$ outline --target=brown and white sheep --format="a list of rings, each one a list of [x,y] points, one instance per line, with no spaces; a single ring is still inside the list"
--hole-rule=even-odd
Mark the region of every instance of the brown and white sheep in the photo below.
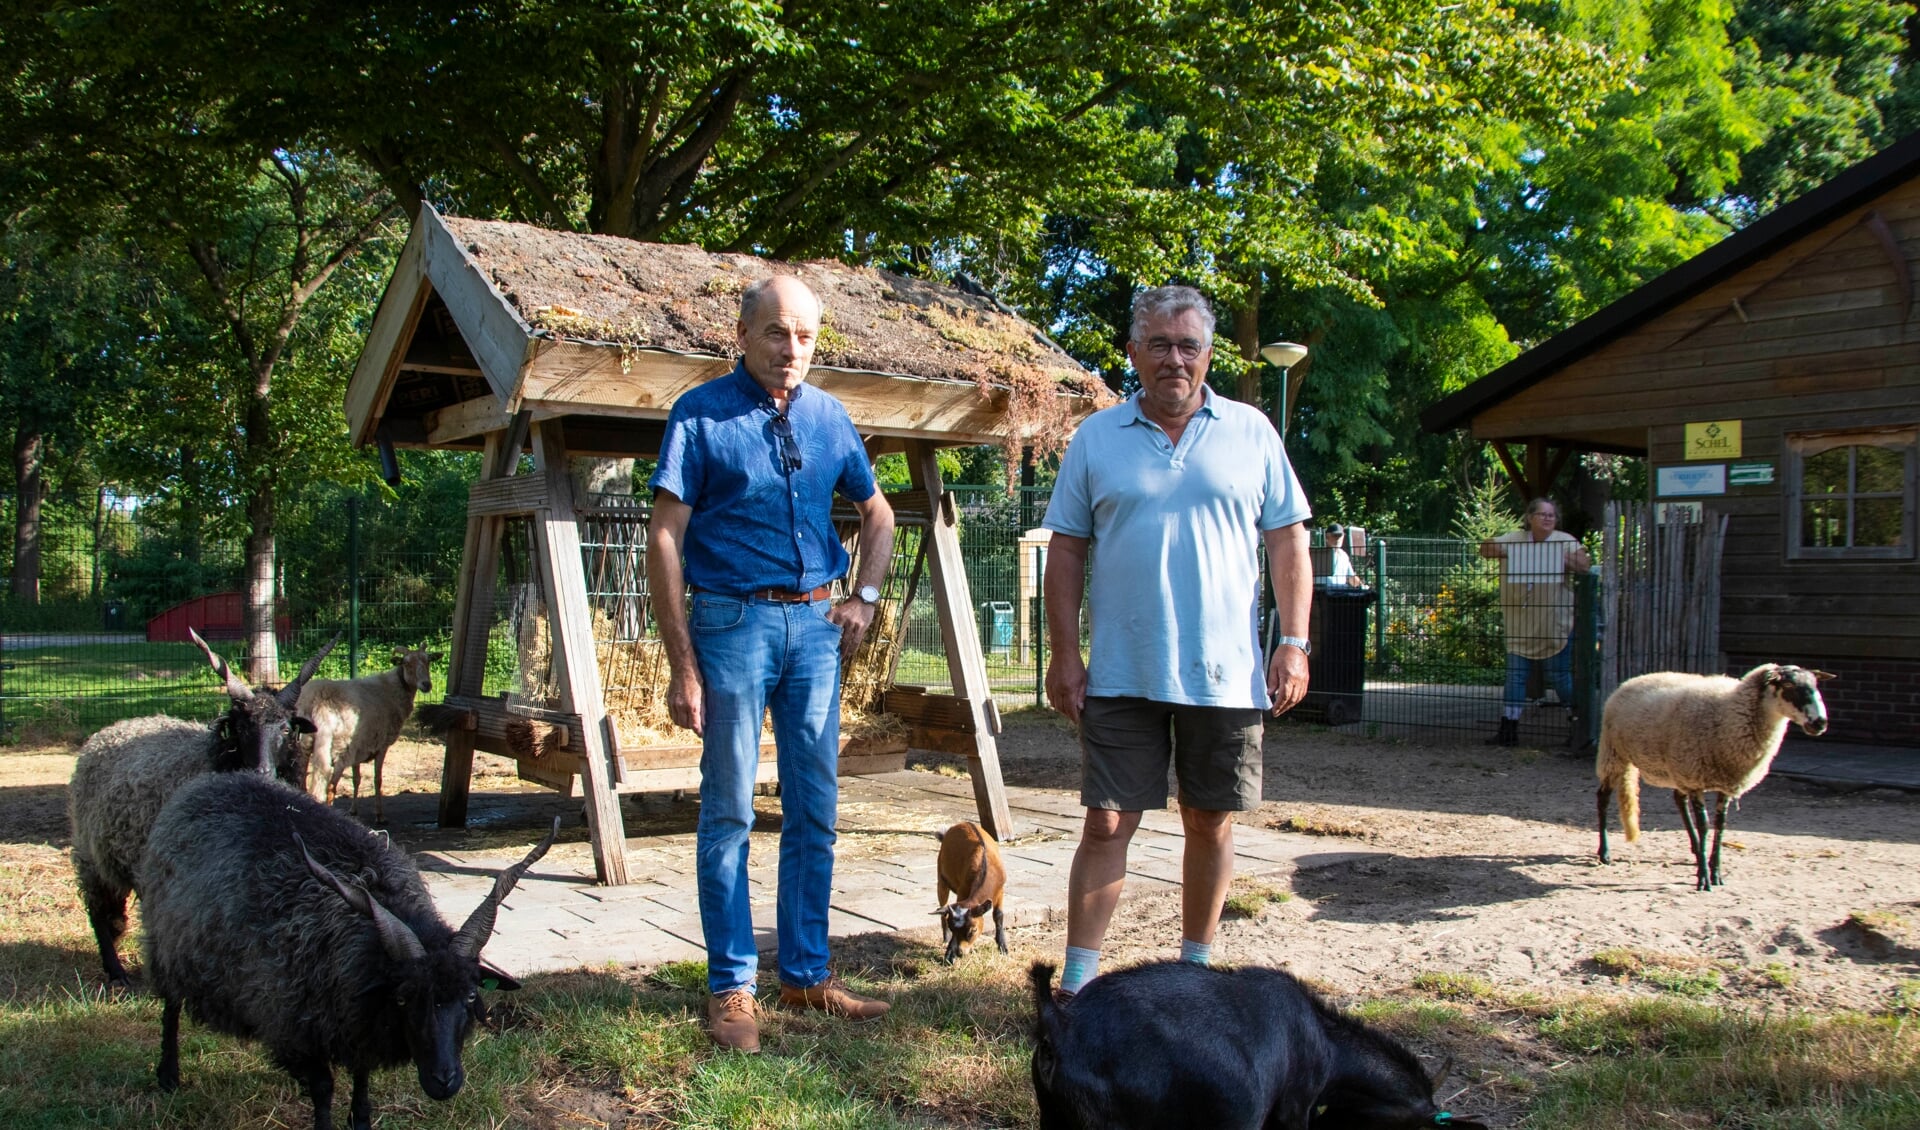
[[[313,680],[300,695],[299,712],[315,726],[306,788],[317,800],[331,804],[337,794],[341,777],[351,768],[353,779],[352,810],[356,813],[362,762],[374,762],[375,822],[384,822],[382,777],[385,756],[412,712],[417,692],[431,690],[430,664],[442,658],[440,652],[394,650],[391,670],[351,680]]]
[[[1006,875],[994,838],[976,823],[961,821],[942,833],[937,872],[937,890],[940,906],[934,913],[941,916],[942,933],[946,940],[945,960],[951,965],[969,948],[979,934],[980,920],[990,910],[994,919],[996,943],[1001,953],[1008,953],[1004,930],[1003,904]],[[950,892],[956,901],[948,905]]]
[[[1605,702],[1596,761],[1600,862],[1611,862],[1606,827],[1610,798],[1618,790],[1622,823],[1629,843],[1639,838],[1638,788],[1643,776],[1649,784],[1671,788],[1696,861],[1696,889],[1706,891],[1719,884],[1720,847],[1728,806],[1759,783],[1768,772],[1790,722],[1817,737],[1829,724],[1817,683],[1834,675],[1790,665],[1766,664],[1739,678],[1670,672],[1646,674],[1623,682]],[[1708,851],[1704,793],[1717,793],[1712,845]]]

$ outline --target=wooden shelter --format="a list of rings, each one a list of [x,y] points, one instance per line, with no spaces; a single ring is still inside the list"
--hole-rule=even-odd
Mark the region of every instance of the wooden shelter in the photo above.
[[[941,446],[1050,442],[1103,402],[1101,385],[1044,336],[989,297],[839,263],[776,264],[753,257],[443,216],[424,208],[398,260],[345,397],[355,445],[480,451],[481,478],[470,487],[468,528],[454,617],[446,701],[467,713],[448,737],[440,813],[442,826],[464,825],[474,750],[514,757],[523,777],[564,789],[583,783],[599,878],[612,885],[626,882],[620,793],[698,786],[699,749],[691,733],[644,745],[613,718],[603,676],[645,651],[643,588],[628,587],[630,606],[610,611],[601,597],[610,576],[643,577],[645,504],[633,499],[585,497],[571,470],[574,458],[655,456],[670,407],[682,392],[731,369],[738,296],[745,285],[777,271],[801,276],[821,297],[826,314],[809,382],[841,400],[872,454],[905,453],[914,489],[889,495],[901,534],[882,607],[898,629],[923,574],[934,598],[954,694],[889,691],[897,652],[879,655],[866,690],[897,719],[890,739],[842,748],[841,772],[898,766],[909,741],[969,755],[981,822],[1003,838],[1012,831],[994,743],[999,728],[960,553],[954,504],[941,483],[935,451]],[[519,624],[518,664],[540,667],[500,694],[498,669],[503,558],[520,544],[531,559],[520,603],[543,610]],[[759,776],[775,777],[770,745]],[[648,671],[665,683],[657,652]]]
[[[1546,495],[1572,452],[1610,452],[1645,457],[1656,509],[1727,519],[1719,605],[1721,646],[1735,671],[1769,660],[1808,663],[1843,675],[1825,689],[1835,736],[1857,740],[1920,742],[1920,562],[1916,561],[1917,436],[1920,432],[1920,325],[1916,325],[1913,261],[1920,252],[1920,134],[1912,134],[1436,404],[1421,417],[1429,432],[1465,427],[1493,445],[1524,495]]]

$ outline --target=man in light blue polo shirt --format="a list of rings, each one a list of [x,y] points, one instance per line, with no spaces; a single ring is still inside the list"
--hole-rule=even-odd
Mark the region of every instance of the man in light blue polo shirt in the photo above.
[[[763,716],[771,708],[782,792],[776,921],[781,1004],[861,1020],[879,1017],[889,1005],[857,994],[828,973],[828,917],[835,837],[841,664],[869,628],[891,553],[894,521],[848,413],[834,397],[804,384],[820,328],[820,305],[810,289],[793,276],[774,276],[745,288],[737,330],[742,359],[733,372],[689,390],[673,404],[652,484],[655,494],[648,549],[651,606],[670,663],[668,706],[674,722],[702,734],[701,797],[696,849],[699,902],[708,962],[710,1035],[723,1048],[758,1051],[756,987],[758,960],[748,889],[748,849]],[[838,605],[829,600],[831,583],[845,575],[850,561],[830,518],[835,492],[853,502],[860,518],[858,588]]]
[[[1145,808],[1165,808],[1167,766],[1175,766],[1184,829],[1182,958],[1206,963],[1232,873],[1232,813],[1259,805],[1264,712],[1283,713],[1301,700],[1309,684],[1306,631],[1313,582],[1304,523],[1311,514],[1274,428],[1257,408],[1216,396],[1205,384],[1215,319],[1204,297],[1189,287],[1161,287],[1142,293],[1134,304],[1128,354],[1142,386],[1134,397],[1085,420],[1068,446],[1043,524],[1052,532],[1043,580],[1052,653],[1046,684],[1051,705],[1080,725],[1086,821],[1070,874],[1064,992],[1075,992],[1097,972],[1099,949],[1122,890],[1128,845]],[[1272,656],[1263,656],[1258,635],[1259,549],[1264,542],[1282,634]],[[1078,616],[1090,576],[1091,663],[1081,661]]]

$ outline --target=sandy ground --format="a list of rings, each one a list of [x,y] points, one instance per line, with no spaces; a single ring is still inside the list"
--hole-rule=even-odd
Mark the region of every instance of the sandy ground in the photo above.
[[[1719,1001],[1768,1009],[1885,1009],[1920,979],[1920,798],[1886,790],[1838,792],[1778,779],[1765,781],[1730,818],[1721,889],[1697,893],[1684,833],[1665,790],[1646,790],[1640,843],[1614,835],[1615,864],[1596,862],[1591,760],[1554,751],[1406,744],[1356,738],[1291,723],[1269,729],[1264,805],[1242,819],[1321,835],[1345,863],[1305,858],[1286,882],[1290,896],[1223,923],[1215,951],[1223,960],[1288,967],[1346,1001],[1404,990],[1423,974],[1469,973],[1508,991],[1658,993],[1648,982],[1615,977],[1594,957],[1619,949],[1720,975]],[[0,750],[0,857],[52,867],[65,862],[65,795],[71,750]],[[1424,1055],[1461,1054],[1469,1104],[1493,1126],[1513,1125],[1527,1105],[1513,1079],[1552,1070],[1559,1056],[1533,1039],[1480,1038],[1460,1029],[1413,1041]],[[1050,717],[1013,716],[1000,746],[1009,784],[1067,789],[1078,785],[1078,750],[1071,731]],[[1177,893],[1130,893],[1104,946],[1109,965],[1174,955],[1180,934]],[[404,741],[390,756],[386,789],[422,806],[437,789],[439,747]],[[690,830],[696,806],[662,796],[628,800],[629,833]],[[1064,925],[1011,929],[1015,954],[1055,956],[1064,944]],[[504,761],[481,756],[476,791],[523,790]],[[877,936],[841,947],[840,961],[885,963],[889,939]],[[402,835],[417,849],[441,837],[485,836],[484,828]],[[943,759],[915,754],[912,763],[938,767]]]
[[[1344,992],[1376,992],[1434,971],[1476,974],[1498,985],[1574,991],[1615,985],[1592,958],[1616,947],[1717,964],[1729,993],[1819,1009],[1881,1007],[1920,965],[1920,884],[1920,797],[1886,789],[1842,793],[1781,779],[1766,780],[1729,815],[1720,889],[1695,892],[1690,850],[1668,789],[1642,790],[1642,839],[1628,845],[1612,817],[1612,865],[1598,864],[1592,760],[1555,751],[1384,743],[1291,724],[1269,727],[1263,807],[1242,820],[1328,835],[1329,849],[1377,852],[1364,860],[1298,870],[1291,880],[1293,899],[1271,905],[1256,918],[1226,920],[1215,950],[1234,962],[1280,965]],[[1076,787],[1078,749],[1063,723],[1041,721],[1011,727],[1002,744],[1007,780],[1029,786]],[[1121,961],[1172,955],[1179,941],[1178,899],[1166,894],[1124,903],[1104,952]]]
[[[1616,948],[1718,962],[1729,992],[1818,1009],[1883,1007],[1906,980],[1920,976],[1920,796],[1880,789],[1843,793],[1777,778],[1764,781],[1729,818],[1721,888],[1696,893],[1685,835],[1666,789],[1644,790],[1642,840],[1628,845],[1613,820],[1613,865],[1598,864],[1591,761],[1554,751],[1390,743],[1288,724],[1269,727],[1264,805],[1240,820],[1325,835],[1329,853],[1367,852],[1364,858],[1318,867],[1310,856],[1290,880],[1292,898],[1224,923],[1216,950],[1229,961],[1283,966],[1342,992],[1379,991],[1432,971],[1472,973],[1500,985],[1562,990],[1613,985],[1593,956]],[[0,838],[6,845],[66,849],[65,787],[70,751],[0,752]],[[1077,789],[1079,750],[1070,729],[1055,718],[1015,715],[1000,743],[1009,784]],[[1177,896],[1142,894],[1127,897],[1105,944],[1108,960],[1122,962],[1172,955],[1180,937]],[[395,747],[386,770],[388,794],[437,792],[439,747],[408,740]],[[690,829],[695,807],[658,798],[628,800],[629,834]],[[480,755],[476,791],[526,790],[503,760]],[[1020,941],[1043,952],[1065,945],[1063,925],[1023,927]],[[411,847],[437,846],[434,833],[414,832]],[[936,766],[943,759],[915,754],[910,763]]]

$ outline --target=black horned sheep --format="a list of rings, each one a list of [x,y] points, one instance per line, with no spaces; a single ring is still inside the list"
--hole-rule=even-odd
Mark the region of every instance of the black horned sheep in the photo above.
[[[178,1030],[182,1008],[209,1028],[260,1042],[312,1098],[315,1130],[331,1130],[335,1065],[349,1069],[353,1082],[349,1126],[370,1129],[369,1072],[413,1062],[421,1088],[433,1100],[448,1100],[463,1086],[462,1048],[481,1012],[481,987],[517,988],[515,981],[481,961],[500,903],[557,836],[560,821],[522,861],[498,873],[493,889],[457,931],[442,921],[409,855],[349,817],[294,789],[251,774],[199,778],[179,790],[158,819],[141,867],[145,946],[153,990],[164,1002],[158,1084],[169,1092],[179,1084]]]
[[[1029,975],[1038,1019],[1031,1070],[1043,1130],[1412,1130],[1422,1127],[1486,1130],[1480,1122],[1459,1118],[1435,1104],[1433,1079],[1411,1052],[1390,1037],[1332,1008],[1286,972],[1265,968],[1218,969],[1185,962],[1166,962],[1133,967],[1097,977],[1062,1004],[1052,992],[1053,966],[1036,962]]]
[[[432,691],[430,664],[441,658],[440,653],[416,650],[394,650],[391,670],[350,680],[312,680],[299,696],[298,710],[315,725],[306,788],[318,799],[330,804],[337,796],[342,776],[351,768],[353,788],[352,809],[356,814],[362,764],[371,760],[374,766],[375,822],[383,822],[383,770],[385,756],[412,712],[418,691]]]
[[[1827,730],[1828,718],[1818,684],[1834,675],[1790,665],[1766,664],[1739,678],[1670,672],[1645,674],[1623,682],[1605,702],[1596,761],[1600,862],[1612,862],[1607,837],[1608,803],[1617,790],[1625,839],[1634,843],[1640,835],[1638,794],[1640,782],[1671,788],[1696,862],[1696,890],[1707,891],[1720,884],[1720,850],[1728,806],[1760,783],[1769,771],[1790,721],[1816,737]],[[1709,851],[1704,794],[1717,792],[1712,841]]]
[[[998,949],[1003,954],[1008,952],[1004,926],[1003,904],[1006,875],[994,838],[975,822],[960,822],[941,834],[937,868],[937,890],[940,906],[934,913],[941,916],[942,933],[946,941],[945,961],[952,965],[974,942],[980,931],[982,918],[991,910]]]
[[[119,989],[129,986],[128,974],[117,953],[117,944],[127,927],[127,897],[138,889],[135,872],[157,814],[176,788],[188,780],[207,773],[246,772],[281,776],[292,783],[300,779],[299,732],[312,729],[294,710],[301,689],[337,641],[338,635],[305,663],[294,682],[278,692],[251,689],[190,629],[190,635],[221,679],[230,702],[227,712],[210,725],[159,715],[121,721],[90,736],[78,755],[68,794],[74,870],[109,984]]]

